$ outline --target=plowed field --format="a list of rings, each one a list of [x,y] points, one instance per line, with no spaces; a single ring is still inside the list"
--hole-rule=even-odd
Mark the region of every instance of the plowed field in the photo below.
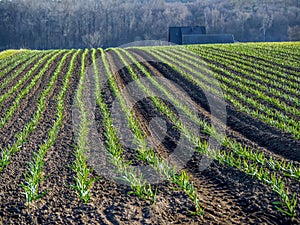
[[[107,49],[24,51],[0,59],[0,223],[5,224],[300,224],[300,43],[256,43],[252,44],[176,46],[156,47],[134,47],[123,49]]]

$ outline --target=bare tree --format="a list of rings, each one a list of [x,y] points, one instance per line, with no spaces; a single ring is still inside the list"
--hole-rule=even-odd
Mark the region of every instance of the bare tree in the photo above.
[[[18,47],[43,49],[56,48],[81,48],[95,46],[116,46],[133,41],[137,38],[146,39],[167,40],[168,26],[205,25],[208,33],[232,33],[242,41],[266,41],[272,34],[272,40],[293,40],[297,37],[297,30],[295,26],[299,25],[299,19],[300,12],[298,0],[283,0],[279,1],[271,0],[232,0],[228,1],[214,0],[200,0],[187,2],[176,0],[171,1],[161,0],[132,0],[128,1],[120,0],[30,0],[0,0],[0,48],[20,48]]]
[[[263,41],[266,41],[266,33],[268,29],[272,26],[273,20],[273,15],[272,15],[268,13],[264,16],[263,15],[262,24],[262,25],[260,29],[263,33]]]
[[[295,25],[297,26],[289,27],[288,30],[289,40],[292,41],[300,41],[300,25]]]
[[[102,45],[102,41],[103,39],[101,35],[100,36],[100,32],[96,31],[98,32],[92,33],[94,34],[89,34],[82,36],[82,40],[87,46],[91,48],[94,47],[101,47]]]

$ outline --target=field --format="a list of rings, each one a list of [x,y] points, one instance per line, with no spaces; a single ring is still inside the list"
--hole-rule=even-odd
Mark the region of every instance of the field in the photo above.
[[[33,51],[27,50],[0,53],[0,223],[7,224],[300,224],[300,43],[261,43],[151,47],[139,47],[102,49]]]
[[[0,52],[0,59],[1,59],[12,56],[17,53],[19,53],[25,50],[7,50],[5,51]]]

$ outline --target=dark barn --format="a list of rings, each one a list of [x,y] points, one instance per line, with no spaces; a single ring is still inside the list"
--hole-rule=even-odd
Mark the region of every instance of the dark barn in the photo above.
[[[206,34],[206,30],[205,26],[189,26],[185,27],[169,27],[169,42],[180,45],[185,44],[183,45],[190,44],[203,44],[222,43],[232,43],[234,42],[234,38],[232,34]]]

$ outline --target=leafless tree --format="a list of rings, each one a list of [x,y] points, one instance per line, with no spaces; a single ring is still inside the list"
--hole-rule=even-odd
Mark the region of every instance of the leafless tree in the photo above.
[[[288,28],[289,40],[292,41],[300,41],[300,25],[295,25],[297,26],[293,26]]]
[[[169,26],[205,25],[208,33],[231,33],[238,37],[238,41],[252,41],[285,40],[294,39],[295,27],[300,24],[300,12],[298,0],[291,1],[285,0],[280,1],[270,0],[232,0],[228,1],[214,0],[197,0],[185,3],[179,0],[168,1],[164,0],[109,0],[0,0],[0,48],[20,48],[18,47],[43,49],[56,48],[81,48],[93,46],[118,46],[138,39],[167,40]]]
[[[83,42],[87,45],[86,46],[91,48],[94,47],[101,47],[102,45],[102,41],[103,39],[100,33],[100,32],[97,31],[92,34],[88,34],[83,36],[82,38]]]

